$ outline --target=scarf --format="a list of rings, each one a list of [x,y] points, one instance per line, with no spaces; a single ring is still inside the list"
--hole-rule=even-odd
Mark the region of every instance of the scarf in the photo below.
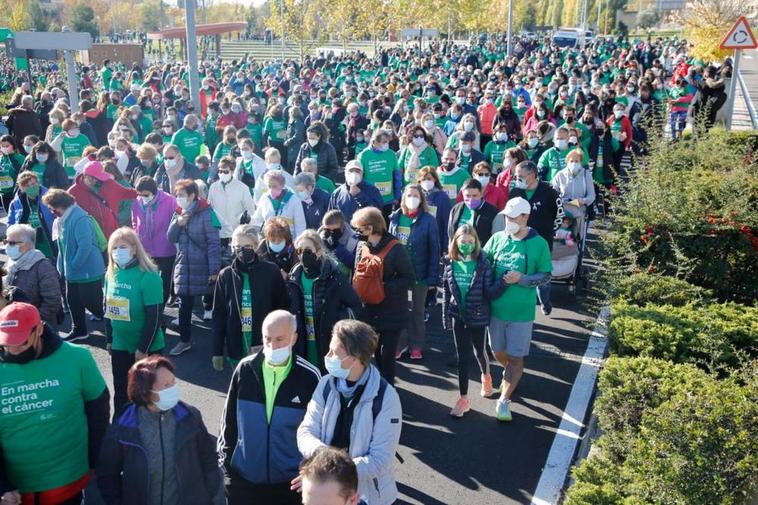
[[[335,385],[337,390],[343,397],[348,398],[352,398],[359,387],[366,384],[368,380],[370,368],[367,367],[364,372],[358,380],[353,386],[348,386],[346,379],[335,379]]]
[[[3,278],[4,285],[11,285],[15,279],[16,274],[20,271],[28,270],[35,264],[40,261],[45,259],[45,255],[35,248],[31,250],[26,252],[16,260],[10,260],[7,264],[7,275]]]
[[[62,216],[56,218],[53,224],[52,238],[54,241],[59,239],[61,237],[64,223],[70,215],[72,211],[76,204],[74,204],[67,209]]]

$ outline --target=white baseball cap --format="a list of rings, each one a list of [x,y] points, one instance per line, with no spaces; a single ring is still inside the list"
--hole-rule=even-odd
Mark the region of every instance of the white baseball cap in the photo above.
[[[352,160],[347,163],[347,164],[345,168],[345,172],[352,170],[359,170],[363,173],[363,168],[359,160]]]
[[[515,218],[523,214],[530,214],[531,206],[527,200],[521,197],[516,197],[508,201],[505,207],[504,212],[506,216],[511,218]]]

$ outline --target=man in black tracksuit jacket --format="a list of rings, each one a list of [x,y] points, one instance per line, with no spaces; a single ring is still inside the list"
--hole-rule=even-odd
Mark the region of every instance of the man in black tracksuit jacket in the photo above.
[[[547,241],[549,247],[552,253],[554,232],[561,226],[564,215],[564,211],[560,196],[550,184],[539,179],[537,164],[530,161],[525,161],[518,164],[516,168],[517,181],[526,184],[526,189],[514,188],[509,193],[509,198],[522,197],[530,203],[531,209],[527,225],[532,228],[543,238]],[[543,314],[549,315],[553,309],[550,299],[550,283],[538,286],[538,296],[542,309]],[[504,217],[502,225],[504,227]]]
[[[469,179],[462,187],[461,191],[465,201],[456,204],[451,210],[448,223],[448,237],[453,237],[457,228],[464,224],[468,223],[461,222],[464,212],[469,216],[473,213],[473,226],[476,231],[481,244],[486,244],[493,232],[493,223],[498,214],[497,208],[487,202],[483,198],[483,190],[480,182],[475,179]],[[474,209],[468,209],[466,199],[472,197],[479,200],[479,204]]]
[[[218,443],[219,461],[224,473],[227,501],[229,505],[247,505],[253,503],[272,505],[296,505],[301,503],[300,494],[290,490],[291,481],[299,474],[299,467],[302,457],[297,446],[297,430],[304,417],[307,406],[321,378],[318,369],[303,358],[294,354],[291,348],[297,339],[297,321],[289,312],[278,310],[268,315],[263,323],[264,351],[241,360],[234,372],[226,401]],[[289,354],[282,362],[277,352],[289,347]]]

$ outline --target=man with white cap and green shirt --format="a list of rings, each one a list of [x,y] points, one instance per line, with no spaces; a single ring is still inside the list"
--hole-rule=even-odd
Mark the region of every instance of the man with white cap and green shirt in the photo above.
[[[524,357],[528,355],[532,335],[536,306],[536,287],[550,281],[552,266],[551,255],[547,242],[533,229],[527,225],[531,208],[529,202],[523,198],[517,197],[508,201],[504,211],[506,218],[505,230],[495,233],[486,244],[483,250],[493,267],[495,275],[502,278],[509,286],[501,296],[491,301],[491,318],[489,328],[490,344],[496,359],[504,368],[500,394],[496,407],[497,420],[511,421],[510,399],[523,373]]]

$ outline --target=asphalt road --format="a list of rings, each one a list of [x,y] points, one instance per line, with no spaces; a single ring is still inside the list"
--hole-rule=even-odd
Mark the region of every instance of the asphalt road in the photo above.
[[[555,308],[550,319],[538,314],[530,357],[513,405],[514,420],[508,424],[498,423],[494,418],[495,399],[483,399],[478,394],[478,373],[474,373],[470,387],[472,410],[462,419],[452,419],[448,413],[457,398],[457,370],[447,365],[454,355],[452,334],[441,329],[439,307],[434,311],[428,325],[429,347],[422,361],[412,362],[406,358],[398,366],[398,387],[402,402],[404,423],[399,453],[406,461],[402,464],[396,461],[396,472],[402,503],[430,505],[471,503],[499,505],[529,502],[538,481],[589,338],[585,323],[590,317],[583,313],[573,295],[564,286],[553,286],[553,297]],[[194,322],[192,350],[175,359],[183,400],[199,408],[210,431],[217,434],[231,371],[215,372],[211,366],[209,323],[199,320],[197,311]],[[100,324],[95,323],[90,339],[81,342],[90,348],[107,381],[111,382],[109,357],[105,350]],[[166,348],[172,347],[179,337],[169,329]],[[493,365],[493,381],[499,386],[502,369]],[[92,505],[101,503],[93,490],[85,503]],[[175,309],[166,312],[173,317]],[[478,370],[473,362],[471,370]]]

